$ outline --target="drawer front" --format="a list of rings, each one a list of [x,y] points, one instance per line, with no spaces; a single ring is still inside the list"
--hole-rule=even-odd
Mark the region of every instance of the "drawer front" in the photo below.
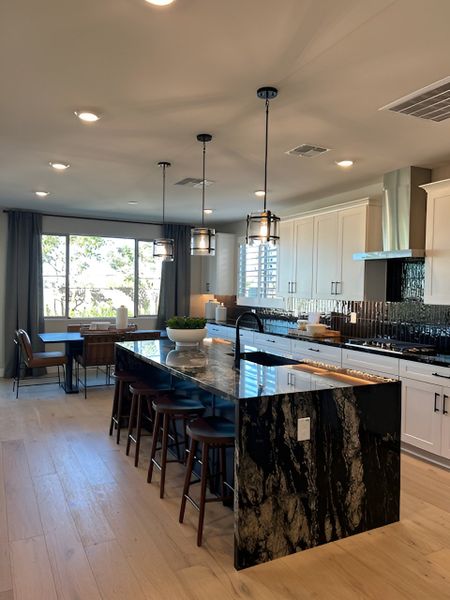
[[[450,388],[450,367],[442,367],[420,363],[419,362],[404,360],[400,360],[400,377],[438,385],[443,387]]]
[[[341,366],[341,348],[300,340],[296,340],[292,342],[293,347],[292,351],[295,357],[306,358],[318,361],[319,362],[324,362],[339,366]]]
[[[232,339],[235,334],[235,330],[232,328],[219,325],[211,324],[207,324],[208,335],[212,337],[222,338],[227,339]]]
[[[241,343],[249,344],[253,345],[254,343],[254,333],[253,331],[245,330],[241,330],[239,333]],[[235,332],[234,331],[234,335],[233,340],[235,336]]]
[[[254,335],[254,342],[257,347],[264,347],[265,350],[272,349],[278,351],[291,352],[291,340],[283,337],[255,332]]]
[[[342,350],[342,364],[343,368],[353,369],[368,373],[379,374],[393,378],[399,378],[399,359],[382,355],[377,355],[373,353],[368,353],[345,349]]]

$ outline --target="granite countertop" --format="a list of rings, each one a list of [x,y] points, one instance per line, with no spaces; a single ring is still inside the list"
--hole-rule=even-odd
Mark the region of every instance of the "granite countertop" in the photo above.
[[[344,336],[328,337],[318,337],[303,335],[300,332],[295,334],[288,333],[288,329],[295,329],[295,323],[290,323],[286,322],[286,325],[275,325],[269,324],[264,326],[264,333],[296,340],[301,340],[319,344],[344,348],[367,353],[381,355],[428,364],[436,366],[446,367],[450,367],[450,354],[423,355],[417,354],[396,354],[388,351],[384,352],[381,350],[375,350],[369,347],[356,347],[347,343],[350,338]],[[208,321],[208,323],[218,325],[235,328],[235,322],[230,321],[222,322]],[[241,329],[256,331],[254,327],[248,327],[243,326],[239,328]]]
[[[174,344],[168,340],[150,340],[131,342],[123,342],[116,344],[142,361],[176,376],[194,383],[201,388],[219,396],[234,401],[247,398],[305,392],[320,389],[338,388],[383,383],[386,379],[328,366],[310,361],[300,361],[295,365],[271,367],[264,366],[245,360],[241,360],[239,371],[233,368],[234,360],[231,343],[224,340],[207,338],[198,348],[192,349],[175,350]],[[255,348],[242,344],[241,352],[254,351]],[[294,371],[296,376],[288,382],[287,370]]]

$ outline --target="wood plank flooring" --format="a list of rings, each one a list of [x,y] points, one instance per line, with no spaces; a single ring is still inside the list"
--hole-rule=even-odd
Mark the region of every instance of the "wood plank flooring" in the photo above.
[[[141,448],[141,466],[135,470],[132,457],[124,456],[125,435],[120,447],[107,435],[112,388],[90,390],[86,400],[80,395],[67,396],[54,385],[22,389],[18,401],[13,396],[10,383],[0,379],[0,600],[259,600],[450,599],[450,473],[407,456],[402,457],[402,518],[400,523],[239,572],[233,569],[233,514],[219,504],[208,504],[203,547],[199,549],[195,543],[197,514],[188,506],[185,525],[177,522],[184,468],[175,464],[169,465],[165,500],[160,501],[157,484],[146,484],[150,438],[145,438]]]

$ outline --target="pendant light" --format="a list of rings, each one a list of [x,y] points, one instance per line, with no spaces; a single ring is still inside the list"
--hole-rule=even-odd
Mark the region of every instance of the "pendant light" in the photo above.
[[[278,90],[273,87],[262,87],[257,90],[257,96],[265,101],[265,147],[264,170],[264,202],[262,211],[250,213],[247,217],[247,224],[246,243],[251,245],[268,244],[275,245],[279,240],[279,228],[280,218],[267,209],[267,182],[268,160],[268,135],[269,113],[269,102],[278,96]]]
[[[161,258],[163,261],[168,262],[174,261],[174,240],[169,238],[160,238],[153,241],[153,258]],[[165,227],[165,199],[166,177],[166,169],[171,166],[171,162],[159,161],[157,166],[162,167],[163,176],[162,197],[162,226]]]
[[[215,256],[215,229],[212,229],[205,227],[205,196],[206,174],[206,143],[212,141],[212,135],[204,133],[197,135],[197,140],[203,144],[203,157],[202,188],[202,214],[201,227],[196,227],[191,230],[191,256]]]

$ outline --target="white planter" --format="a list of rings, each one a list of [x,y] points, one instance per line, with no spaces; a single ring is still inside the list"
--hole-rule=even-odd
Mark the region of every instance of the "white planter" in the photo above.
[[[199,329],[174,329],[167,327],[167,334],[170,340],[176,343],[177,348],[197,346],[207,335],[207,328]]]

